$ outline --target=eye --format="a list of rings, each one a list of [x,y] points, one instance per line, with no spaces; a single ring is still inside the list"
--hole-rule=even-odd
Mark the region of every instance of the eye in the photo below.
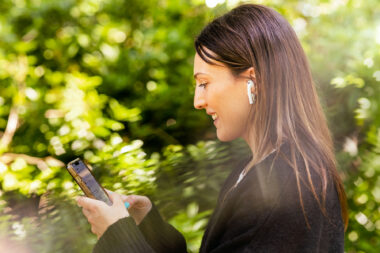
[[[204,83],[202,83],[197,86],[200,87],[203,88],[201,87],[205,88],[207,84],[206,82]]]

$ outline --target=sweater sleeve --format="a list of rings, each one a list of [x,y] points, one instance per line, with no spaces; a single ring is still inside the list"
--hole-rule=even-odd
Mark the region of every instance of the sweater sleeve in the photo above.
[[[173,227],[164,221],[154,204],[151,210],[138,226],[137,226],[132,217],[127,217],[119,220],[110,226],[105,232],[94,247],[93,253],[120,253],[125,252],[144,253],[179,252],[177,253],[186,252],[186,243],[184,237]]]
[[[93,250],[93,253],[122,253],[126,252],[147,253],[153,253],[154,251],[146,241],[143,235],[137,227],[132,217],[127,217],[119,220],[107,228],[107,229],[97,242]]]
[[[186,242],[184,238],[181,233],[176,230],[173,226],[163,220],[154,203],[151,210],[148,214],[138,226],[147,241],[157,253],[168,253],[172,252],[179,253],[183,253],[187,252]]]

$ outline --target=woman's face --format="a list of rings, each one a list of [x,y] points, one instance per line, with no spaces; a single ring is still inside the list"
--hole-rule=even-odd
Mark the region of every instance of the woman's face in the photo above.
[[[194,99],[194,107],[197,109],[205,109],[207,114],[211,116],[214,121],[214,124],[217,130],[217,136],[220,141],[230,141],[240,137],[246,139],[248,135],[247,120],[251,106],[248,99],[247,92],[247,82],[249,79],[249,72],[247,76],[242,74],[245,78],[238,78],[234,77],[229,69],[220,63],[213,65],[207,63],[196,53],[194,60],[194,77],[196,81],[196,85]]]

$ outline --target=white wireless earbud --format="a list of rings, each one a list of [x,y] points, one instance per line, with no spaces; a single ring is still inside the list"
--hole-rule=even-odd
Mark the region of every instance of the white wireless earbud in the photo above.
[[[252,104],[255,102],[255,94],[251,92],[253,85],[254,87],[254,82],[252,80],[248,80],[247,85],[247,94],[249,99],[249,103]]]

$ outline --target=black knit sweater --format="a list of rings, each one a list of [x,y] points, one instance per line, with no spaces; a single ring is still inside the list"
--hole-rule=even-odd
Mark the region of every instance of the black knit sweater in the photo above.
[[[297,159],[301,179],[300,184],[305,213],[302,210],[294,170],[289,166],[284,157],[290,158],[289,144],[285,143],[281,147],[282,155],[276,157],[274,152],[250,170],[236,188],[230,189],[235,184],[244,165],[248,161],[244,161],[229,176],[222,187],[216,207],[205,232],[200,249],[200,253],[213,252],[211,253],[271,252],[344,252],[344,226],[342,221],[340,204],[336,190],[331,179],[327,187],[326,204],[327,217],[323,213],[309,188],[303,181],[308,183],[305,171],[305,166],[301,159]],[[156,252],[165,253],[176,252],[180,253],[187,252],[186,243],[182,235],[169,224],[162,219],[157,209],[154,206],[138,227],[131,217],[121,219],[110,226],[96,244],[93,253]],[[320,197],[319,175],[311,170],[311,177],[316,186],[316,191]]]

